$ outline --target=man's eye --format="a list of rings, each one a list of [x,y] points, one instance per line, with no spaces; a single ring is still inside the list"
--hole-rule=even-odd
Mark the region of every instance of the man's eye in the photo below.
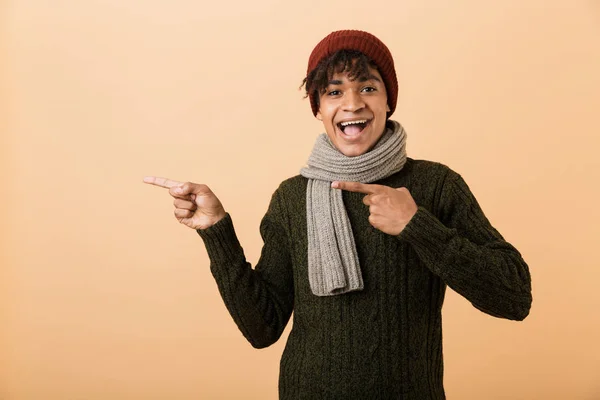
[[[371,92],[377,90],[373,87],[367,87],[363,88],[363,91]]]
[[[333,91],[329,91],[327,94],[330,96],[334,96],[339,94],[341,92],[338,90],[331,90]]]

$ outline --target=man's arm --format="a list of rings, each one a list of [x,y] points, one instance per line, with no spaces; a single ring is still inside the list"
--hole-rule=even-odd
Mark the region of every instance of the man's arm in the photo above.
[[[279,339],[290,318],[293,309],[294,297],[293,277],[288,238],[280,221],[281,215],[280,200],[276,191],[271,200],[269,208],[260,225],[261,236],[264,242],[260,258],[254,270],[246,259],[235,232],[229,212],[221,221],[206,229],[196,230],[204,242],[211,262],[210,268],[225,304],[232,317],[240,330],[254,348],[263,348],[269,346]]]
[[[443,280],[447,285],[470,301],[476,308],[492,316],[514,320],[523,320],[529,313],[532,301],[530,270],[517,249],[505,240],[502,236],[490,223],[463,178],[450,169],[442,188],[439,213],[440,219],[424,207],[420,207],[399,235],[399,239],[410,243],[426,266]]]
[[[211,270],[226,306],[238,327],[250,343],[257,348],[267,347],[279,339],[292,313],[294,294],[292,270],[289,248],[289,242],[282,224],[283,214],[277,190],[273,195],[267,213],[262,219],[260,229],[264,244],[260,258],[254,270],[247,261],[235,232],[231,217],[224,209],[220,201],[207,185],[189,182],[185,183],[161,177],[148,176],[144,178],[144,183],[168,189],[170,194],[174,199],[174,215],[180,223],[197,231],[204,241],[211,261]]]

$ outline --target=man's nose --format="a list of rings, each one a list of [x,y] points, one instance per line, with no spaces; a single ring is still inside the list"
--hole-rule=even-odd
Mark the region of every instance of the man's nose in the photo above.
[[[352,90],[346,92],[344,99],[343,107],[344,111],[355,112],[365,107],[365,104],[360,94]]]

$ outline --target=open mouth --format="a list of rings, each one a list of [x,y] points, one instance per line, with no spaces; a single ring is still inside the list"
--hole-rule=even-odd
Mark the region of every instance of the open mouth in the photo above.
[[[349,121],[338,123],[337,125],[344,135],[349,136],[357,136],[370,124],[371,120],[364,119],[362,120]]]

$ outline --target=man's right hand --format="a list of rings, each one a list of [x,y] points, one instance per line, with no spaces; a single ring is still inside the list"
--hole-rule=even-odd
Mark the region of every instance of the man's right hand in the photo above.
[[[210,189],[209,187],[203,184],[198,184],[190,182],[181,182],[164,178],[151,176],[146,176],[143,181],[149,184],[169,189],[169,193],[174,199],[174,215],[179,222],[193,229],[205,229],[213,225],[226,216],[226,213],[220,201]]]

